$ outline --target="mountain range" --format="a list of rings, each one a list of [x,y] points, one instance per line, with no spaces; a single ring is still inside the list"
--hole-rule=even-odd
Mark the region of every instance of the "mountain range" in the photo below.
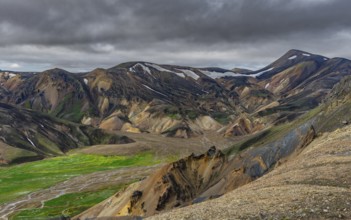
[[[123,63],[108,69],[99,68],[90,72],[73,73],[60,69],[52,69],[37,73],[0,71],[0,165],[15,164],[63,155],[72,151],[108,155],[123,149],[132,154],[148,151],[161,156],[178,154],[178,158],[160,168],[144,179],[130,185],[109,198],[77,215],[74,219],[86,219],[116,216],[139,216],[148,217],[182,207],[212,201],[220,201],[224,194],[232,194],[245,185],[250,186],[267,174],[278,172],[282,164],[290,164],[292,160],[302,161],[306,152],[326,132],[332,132],[351,123],[351,93],[351,61],[343,58],[330,58],[298,50],[290,50],[272,63],[258,70],[251,70],[235,68],[231,70],[214,67],[202,68],[158,64],[140,61]],[[172,151],[164,153],[162,145],[169,145]],[[280,212],[276,215],[270,213],[268,217],[283,217]],[[351,179],[348,174],[344,174],[348,184]],[[343,217],[351,216],[349,212],[344,212]],[[348,156],[345,164],[351,164]],[[300,218],[294,214],[288,218]],[[327,148],[320,142],[321,149]],[[338,163],[334,157],[331,163]],[[319,215],[311,214],[311,219]],[[318,150],[314,149],[313,153],[318,154]],[[199,153],[204,149],[208,150],[204,153]],[[350,194],[348,186],[346,196]],[[281,178],[277,175],[270,178]],[[304,175],[300,169],[299,175]]]
[[[204,131],[215,131],[226,137],[247,135],[260,131],[269,126],[289,121],[319,105],[332,88],[338,82],[351,71],[351,61],[341,58],[329,58],[297,50],[291,50],[275,61],[258,71],[242,70],[237,71],[218,68],[197,68],[156,64],[144,62],[134,62],[124,63],[108,69],[98,69],[85,73],[72,73],[59,69],[53,69],[38,73],[0,72],[1,89],[0,94],[0,101],[18,108],[23,108],[46,114],[51,117],[82,124],[110,131],[121,131],[139,133],[153,133],[167,136],[185,138],[202,135]],[[10,143],[5,136],[4,143],[14,148],[29,150],[19,145]],[[32,145],[28,139],[28,135],[21,139],[27,145]],[[34,150],[36,155],[41,157],[46,156],[38,150]]]

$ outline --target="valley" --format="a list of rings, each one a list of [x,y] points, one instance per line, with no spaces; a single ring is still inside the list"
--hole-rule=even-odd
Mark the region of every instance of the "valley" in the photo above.
[[[348,203],[350,177],[346,172],[349,162],[348,136],[351,108],[351,61],[343,58],[330,58],[298,50],[289,50],[278,59],[258,70],[235,69],[231,70],[214,67],[200,68],[172,65],[164,65],[140,61],[123,63],[107,69],[98,68],[89,72],[73,73],[58,68],[36,73],[0,71],[0,219],[34,219],[59,218],[86,219],[116,216],[138,216],[159,219],[176,219],[182,215],[186,219],[226,219],[231,215],[241,218],[293,218],[322,216],[326,218],[335,216],[350,217],[349,207],[336,208],[335,203]],[[324,208],[318,205],[318,213],[303,210],[297,214],[287,207],[291,204],[299,210],[304,207],[295,204],[294,192],[298,186],[302,187],[301,195],[296,193],[297,201],[305,199],[302,192],[316,194],[313,204],[323,195],[323,189],[333,196],[327,203],[328,211],[322,214]],[[252,208],[255,197],[260,201],[267,201],[264,211]],[[225,204],[244,210],[237,214],[224,211]],[[275,202],[266,197],[271,193],[279,197]],[[333,146],[333,155],[327,152],[327,145]],[[286,182],[291,171],[295,180]],[[243,203],[227,202],[232,199]],[[280,208],[275,209],[279,202],[283,204]],[[327,180],[324,175],[334,176]],[[331,175],[333,168],[339,170]],[[211,213],[205,216],[199,212]]]

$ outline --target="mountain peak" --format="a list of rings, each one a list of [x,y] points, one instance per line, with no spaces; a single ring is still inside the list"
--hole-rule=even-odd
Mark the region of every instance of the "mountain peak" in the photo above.
[[[329,58],[315,54],[300,50],[296,49],[292,49],[290,50],[284,54],[281,58],[286,59],[290,59],[290,60],[294,59],[298,57],[309,58],[313,57],[314,58],[323,58],[325,60]]]
[[[311,54],[311,53],[297,49],[291,49],[285,53],[291,55],[301,54],[305,53],[306,54]]]
[[[63,73],[67,74],[71,73],[63,69],[59,68],[51,68],[53,69],[49,69],[43,72],[45,72],[55,74]]]

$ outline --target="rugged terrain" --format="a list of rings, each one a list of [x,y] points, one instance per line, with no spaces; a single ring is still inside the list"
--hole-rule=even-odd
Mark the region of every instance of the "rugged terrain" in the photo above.
[[[133,142],[133,140],[125,136],[120,136],[106,133],[103,130],[58,119],[41,113],[19,108],[5,104],[0,103],[0,153],[0,164],[16,163],[41,159],[45,157],[61,155],[70,150],[79,147],[100,144],[120,144]]]
[[[147,219],[265,219],[351,219],[351,173],[348,171],[351,166],[351,126],[347,126],[330,133],[326,133],[320,136],[314,141],[295,156],[286,162],[278,166],[271,172],[259,179],[235,190],[219,198],[202,203],[183,208],[175,209],[168,213],[154,216]]]
[[[74,219],[119,216],[139,216],[170,219],[184,210],[184,219],[227,219],[229,215],[238,218],[348,218],[350,213],[348,207],[336,208],[339,203],[349,204],[349,176],[345,173],[349,163],[347,132],[351,129],[346,127],[351,121],[351,61],[341,58],[330,58],[297,50],[290,50],[280,58],[260,70],[254,71],[235,68],[231,70],[216,68],[198,68],[142,62],[127,62],[108,69],[98,69],[84,73],[71,73],[57,68],[38,73],[0,72],[0,163],[10,165],[1,167],[0,191],[9,196],[0,200],[0,207],[5,208],[2,216],[16,219],[31,218],[36,215],[54,217],[78,215]],[[152,175],[123,189],[121,184],[128,184],[149,173]],[[127,175],[128,172],[135,172],[134,176],[121,181],[118,175]],[[109,183],[89,179],[105,175]],[[171,162],[161,167],[153,166],[144,169],[140,166]],[[18,165],[12,165],[45,158],[49,159]],[[48,173],[38,170],[42,166],[47,166]],[[87,187],[80,188],[78,181],[83,181]],[[22,179],[23,186],[16,186],[18,179]],[[251,206],[264,201],[261,208]],[[273,202],[270,193],[279,197]],[[29,187],[31,181],[37,183],[36,187]],[[201,210],[205,210],[206,215],[200,215]],[[316,197],[304,195],[315,193]],[[75,194],[75,189],[84,190]],[[299,186],[302,192],[295,192]],[[70,198],[74,198],[71,203],[66,200]],[[305,198],[309,205],[302,203]],[[324,199],[327,194],[332,197]],[[233,208],[226,208],[230,204]]]
[[[225,154],[213,147],[208,150],[205,154],[197,155],[193,154],[185,158],[165,166],[141,182],[132,185],[124,191],[120,192],[111,198],[88,210],[77,217],[79,219],[85,219],[93,217],[122,216],[128,215],[145,216],[150,216],[167,210],[200,202],[220,196],[252,181],[260,177],[272,169],[278,164],[292,154],[309,144],[315,138],[315,132],[311,120],[307,122],[295,129],[287,132],[284,136],[276,140],[258,148],[251,148],[233,157],[229,154]]]
[[[265,126],[288,121],[317,106],[334,85],[350,73],[351,61],[340,58],[329,58],[297,50],[291,50],[277,60],[257,71],[235,71],[218,68],[198,68],[155,64],[144,62],[134,62],[124,63],[108,69],[96,69],[87,73],[74,74],[60,69],[54,69],[35,74],[31,73],[1,73],[0,78],[2,89],[0,96],[1,101],[47,113],[53,116],[109,130],[118,130],[130,132],[147,132],[185,138],[201,134],[205,131],[219,131],[226,136],[237,136],[249,134],[262,130]]]
[[[349,146],[351,140],[349,134],[351,127],[334,130],[344,126],[350,121],[350,77],[346,77],[334,87],[321,106],[297,119],[286,127],[282,125],[274,127],[284,131],[276,134],[271,129],[238,145],[241,153],[232,155],[237,146],[226,149],[225,154],[212,148],[205,154],[197,156],[193,155],[168,165],[141,182],[133,185],[121,192],[77,216],[77,220],[95,217],[118,216],[130,215],[139,216],[150,216],[173,209],[170,214],[155,216],[156,219],[195,219],[262,218],[266,219],[275,218],[349,218],[351,209],[350,188],[351,177],[348,173],[351,158]],[[177,208],[203,202],[199,207],[193,205],[189,208],[179,209]],[[249,141],[251,147],[244,150]],[[320,135],[314,142],[317,131]],[[322,134],[326,131],[333,131],[330,133]]]

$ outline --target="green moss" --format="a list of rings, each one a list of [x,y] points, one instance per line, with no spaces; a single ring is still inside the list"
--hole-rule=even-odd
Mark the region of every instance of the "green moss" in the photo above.
[[[53,142],[49,139],[45,137],[39,133],[37,133],[36,136],[37,142],[38,140],[39,145],[44,146],[45,149],[52,152],[55,155],[62,155],[62,152],[58,146]]]
[[[84,115],[84,112],[82,112],[82,107],[83,105],[82,100],[80,100],[76,98],[74,98],[72,93],[68,94],[64,97],[64,98],[54,110],[50,112],[50,114],[56,117],[57,117],[69,120],[75,122],[80,122]]]
[[[96,172],[97,171],[110,170],[128,166],[143,166],[156,164],[162,162],[159,160],[155,160],[154,156],[150,153],[144,153],[131,156],[110,156],[88,155],[83,155],[77,154],[66,156],[62,156],[54,158],[6,167],[0,167],[0,204],[10,201],[16,198],[41,189],[49,187],[57,183],[79,175]]]
[[[117,192],[121,189],[127,185],[119,185],[117,186],[108,188],[94,191],[88,191],[76,193],[66,194],[54,199],[45,202],[43,208],[37,208],[27,209],[16,213],[9,218],[11,219],[23,219],[52,218],[56,217],[57,218],[64,216],[67,217],[76,215],[95,205],[104,200],[108,198]]]

